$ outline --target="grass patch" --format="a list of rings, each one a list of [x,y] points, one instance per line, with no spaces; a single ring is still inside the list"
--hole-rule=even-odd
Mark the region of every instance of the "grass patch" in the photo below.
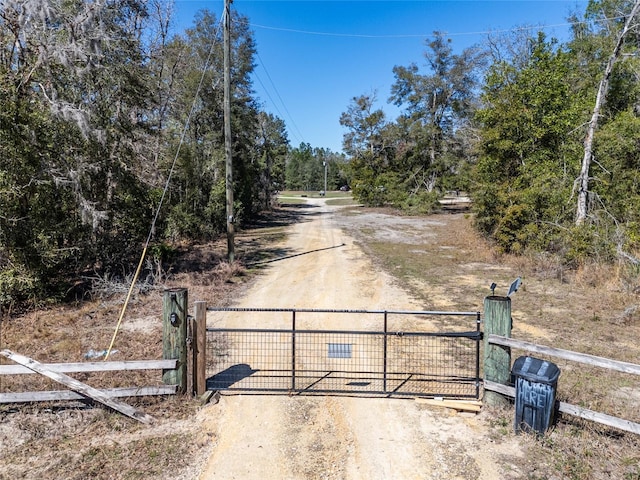
[[[280,196],[279,198],[278,196],[278,201],[281,206],[292,205],[298,205],[307,203],[305,199],[306,198],[298,197],[284,196]]]
[[[319,191],[283,191],[279,193],[279,197],[285,197],[318,198],[336,199],[343,198],[348,198],[352,196],[351,192],[333,191],[329,191],[324,194],[326,195],[321,195]]]
[[[350,206],[355,204],[350,192],[332,191],[326,193],[326,195],[322,195],[318,192],[314,191],[307,192],[303,191],[286,191],[280,193],[278,197],[279,204],[283,206],[290,205],[298,205],[307,203],[307,199],[325,199],[327,205],[334,206]]]
[[[352,197],[337,197],[335,198],[331,198],[327,199],[326,204],[332,206],[348,206],[355,205],[355,203]]]

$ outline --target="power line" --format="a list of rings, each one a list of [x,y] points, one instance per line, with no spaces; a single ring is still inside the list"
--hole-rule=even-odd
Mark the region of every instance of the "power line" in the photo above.
[[[296,131],[301,141],[304,142],[304,136],[300,131],[295,121],[289,111],[279,92],[268,71],[264,62],[256,50],[256,54],[259,60],[261,65],[265,72],[270,83],[285,111],[288,117]],[[257,77],[263,87],[268,96],[271,100],[277,110],[277,107],[270,96],[268,92],[258,77]]]
[[[278,31],[308,35],[353,38],[390,39],[413,38],[428,38],[433,36],[433,33],[425,34],[388,34],[384,35],[347,33],[325,32],[312,31],[279,27],[268,26],[249,22],[245,22],[246,25],[257,28],[268,30]],[[484,35],[491,34],[517,32],[540,29],[558,28],[586,24],[589,22],[581,21],[554,24],[517,27],[506,29],[474,31],[452,33],[442,32],[447,37],[463,36]],[[616,17],[607,17],[593,21],[597,23],[613,20],[617,20],[625,18],[623,15]]]
[[[278,106],[271,96],[269,92],[258,74],[254,70],[253,74],[258,81],[262,87],[264,92],[267,96],[271,102],[279,117],[284,119],[285,115],[283,115]],[[290,133],[298,139],[301,143],[305,141],[300,137],[298,132],[291,131]],[[294,124],[293,120],[289,114],[289,118],[292,124]]]

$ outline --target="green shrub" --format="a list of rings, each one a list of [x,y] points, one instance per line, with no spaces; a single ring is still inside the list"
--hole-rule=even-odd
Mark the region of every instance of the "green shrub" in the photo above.
[[[420,215],[432,213],[438,204],[438,194],[434,191],[431,192],[421,191],[416,194],[405,194],[404,198],[399,202],[399,206],[403,211],[413,215]]]
[[[528,206],[520,204],[516,204],[509,207],[505,210],[504,214],[498,221],[496,229],[494,233],[494,238],[503,252],[521,254],[526,250],[528,237],[526,227],[528,227],[531,221],[531,212]]]
[[[13,267],[0,270],[0,310],[15,303],[19,303],[24,302],[36,296],[41,291],[42,286],[38,279],[21,269]]]

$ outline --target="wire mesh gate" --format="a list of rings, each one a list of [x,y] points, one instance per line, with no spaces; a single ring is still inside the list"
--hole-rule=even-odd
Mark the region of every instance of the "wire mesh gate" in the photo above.
[[[414,395],[449,398],[478,398],[480,386],[480,312],[389,311],[250,308],[208,308],[208,312],[218,312],[214,323],[224,325],[207,328],[207,386],[208,390],[275,392],[306,394],[359,394],[393,396]],[[349,328],[322,328],[322,326],[348,323]],[[248,323],[266,328],[238,328]],[[460,325],[459,317],[466,317],[466,325]]]

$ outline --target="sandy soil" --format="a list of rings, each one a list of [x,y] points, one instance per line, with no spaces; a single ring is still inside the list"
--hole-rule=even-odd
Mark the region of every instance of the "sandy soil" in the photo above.
[[[227,395],[204,411],[203,422],[213,430],[212,453],[199,478],[203,480],[222,479],[512,479],[525,477],[517,465],[522,453],[516,437],[491,440],[485,414],[456,414],[449,410],[426,406],[410,399],[387,399],[344,397],[317,397],[246,395]],[[283,248],[286,258],[269,264],[264,273],[235,305],[246,307],[384,309],[422,309],[419,305],[372,264],[351,238],[340,229],[334,218],[334,207],[327,206],[323,199],[308,199],[308,210],[305,219],[292,227],[292,232]],[[212,324],[246,324],[248,317],[212,316],[207,320]]]

